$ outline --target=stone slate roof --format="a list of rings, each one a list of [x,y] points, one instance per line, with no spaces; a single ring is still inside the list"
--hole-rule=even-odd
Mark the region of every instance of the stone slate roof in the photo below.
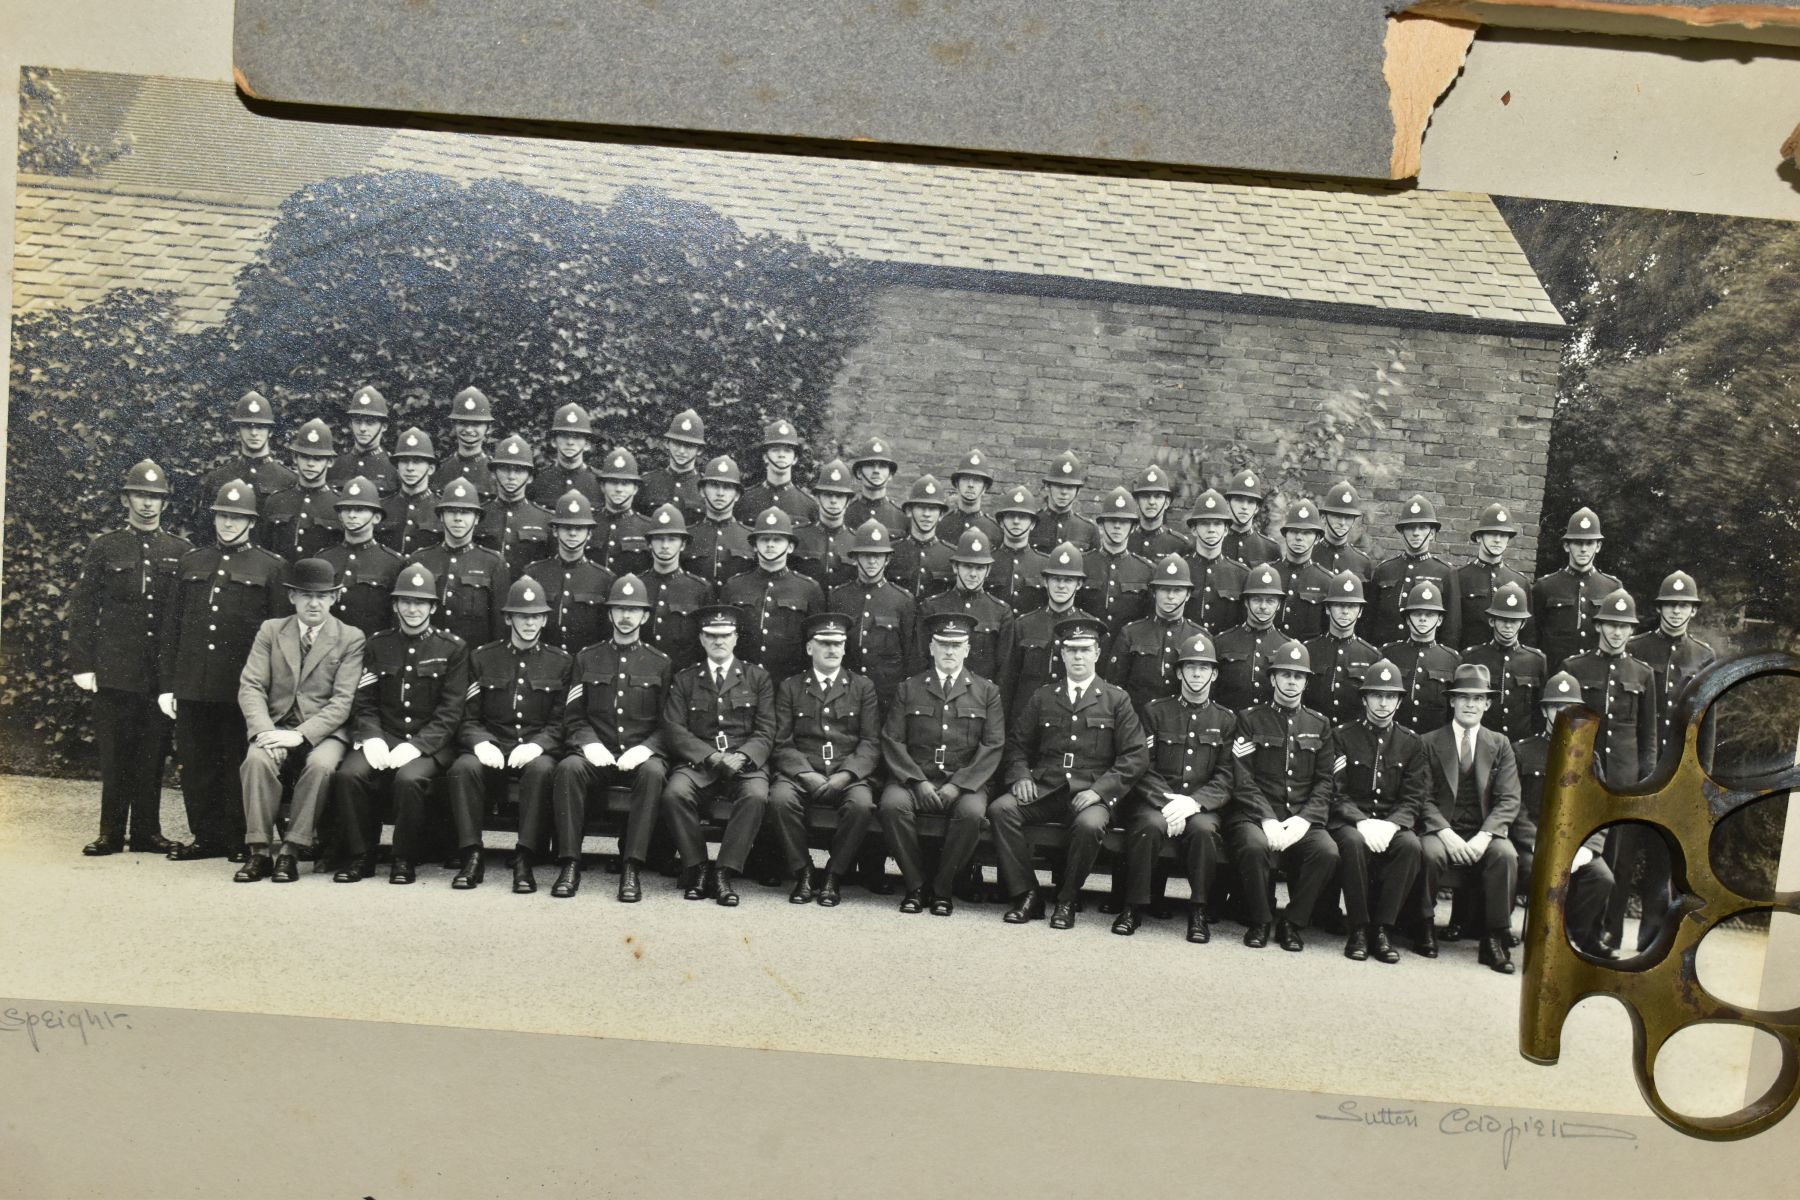
[[[1260,298],[1314,301],[1558,327],[1564,324],[1495,206],[1486,195],[1316,184],[1298,185],[1257,177],[1168,171],[1147,179],[958,167],[952,170],[915,163],[751,154],[674,146],[644,146],[403,129],[369,160],[370,169],[416,169],[463,179],[506,177],[572,200],[604,204],[623,186],[642,183],[711,205],[747,229],[795,236],[873,260],[1055,276]]]

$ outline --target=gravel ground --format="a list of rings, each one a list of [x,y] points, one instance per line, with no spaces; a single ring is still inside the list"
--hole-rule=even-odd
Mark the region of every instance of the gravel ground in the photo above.
[[[1518,982],[1478,966],[1473,943],[1447,944],[1435,963],[1406,953],[1396,966],[1345,961],[1339,939],[1315,932],[1305,954],[1243,948],[1240,926],[1222,922],[1208,947],[1186,944],[1182,919],[1149,920],[1134,938],[1114,937],[1091,906],[1071,932],[1003,925],[998,905],[961,905],[952,919],[899,915],[893,899],[850,888],[836,911],[788,905],[785,891],[746,885],[739,909],[683,901],[661,876],[648,875],[642,904],[618,905],[614,877],[591,869],[577,898],[558,902],[547,894],[553,871],[541,868],[537,896],[513,896],[497,857],[482,888],[455,893],[441,867],[426,866],[413,887],[390,887],[383,876],[350,887],[308,874],[292,885],[233,885],[225,862],[172,863],[150,854],[83,859],[78,848],[93,836],[98,789],[87,782],[0,777],[0,898],[13,930],[0,953],[0,992],[11,997],[398,1021],[964,1062],[1578,1111],[1644,1113],[1630,1070],[1630,1028],[1622,1007],[1591,998],[1569,1017],[1559,1067],[1534,1067],[1517,1054]],[[1690,1065],[1692,1094],[1718,1112],[1739,1107],[1744,1091],[1743,1044],[1716,1041]],[[1761,970],[1761,936],[1723,930],[1735,940],[1715,961],[1747,979]],[[165,795],[165,833],[185,835],[178,795]]]

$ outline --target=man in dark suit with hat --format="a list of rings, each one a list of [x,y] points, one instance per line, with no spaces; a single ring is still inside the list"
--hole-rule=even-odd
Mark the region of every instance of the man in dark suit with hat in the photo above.
[[[262,623],[243,667],[237,698],[250,742],[240,767],[248,857],[233,879],[248,883],[272,876],[277,883],[296,880],[298,856],[312,849],[316,822],[335,771],[348,748],[347,724],[362,671],[364,632],[333,617],[330,610],[342,591],[335,569],[324,559],[306,558],[291,567],[286,586],[294,613]],[[276,845],[275,822],[285,787],[292,787],[292,806],[284,837],[271,861],[270,848]]]
[[[740,899],[734,886],[761,828],[768,803],[767,763],[773,749],[775,722],[773,683],[765,669],[736,657],[735,649],[744,615],[733,606],[720,604],[702,609],[699,628],[704,660],[675,675],[663,707],[663,732],[675,765],[664,787],[662,809],[684,869],[684,898],[697,901],[711,895],[721,906],[736,906]],[[700,800],[717,794],[730,806],[716,867],[710,864],[701,831]]]
[[[1459,664],[1448,692],[1451,720],[1424,735],[1434,794],[1421,810],[1419,826],[1423,854],[1421,916],[1423,926],[1415,949],[1424,957],[1437,957],[1434,917],[1437,888],[1478,885],[1481,890],[1485,924],[1478,961],[1503,975],[1515,972],[1506,942],[1518,865],[1516,849],[1508,834],[1522,804],[1516,757],[1508,739],[1480,723],[1493,695],[1487,669],[1477,664]]]
[[[952,915],[954,886],[972,860],[1005,744],[1005,709],[998,686],[966,667],[976,623],[968,614],[947,610],[926,617],[928,668],[903,682],[887,707],[880,741],[889,781],[882,792],[879,811],[888,844],[901,870],[906,890],[900,912],[918,913],[929,907],[934,916]],[[949,827],[935,871],[928,880],[915,817],[920,814],[949,813]],[[964,532],[965,540],[984,536],[972,528]]]
[[[873,776],[879,763],[880,707],[873,682],[843,667],[850,622],[844,613],[820,612],[806,618],[804,649],[810,665],[780,681],[775,695],[775,727],[769,809],[784,866],[796,881],[789,901],[800,905],[816,898],[820,906],[833,907],[841,901],[841,882],[858,863],[858,856],[876,818]],[[839,814],[824,875],[815,879],[807,843],[805,811],[807,807],[834,807]]]
[[[1003,885],[1012,902],[1003,919],[1019,925],[1044,915],[1025,824],[1069,822],[1070,840],[1050,927],[1064,930],[1074,925],[1076,900],[1095,862],[1115,805],[1136,783],[1149,764],[1144,732],[1128,695],[1095,674],[1106,625],[1089,615],[1060,620],[1054,628],[1064,667],[1064,678],[1035,688],[1010,728],[1003,770],[1009,788],[988,809]]]

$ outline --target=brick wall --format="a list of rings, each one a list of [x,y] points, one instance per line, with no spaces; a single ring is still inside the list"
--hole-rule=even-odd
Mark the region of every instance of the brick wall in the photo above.
[[[883,292],[876,331],[850,358],[833,388],[832,433],[847,444],[876,431],[892,439],[902,463],[901,485],[927,469],[942,475],[973,445],[990,455],[1001,482],[1026,481],[1040,496],[1044,463],[1069,447],[1089,465],[1090,491],[1125,482],[1161,452],[1199,452],[1211,483],[1224,474],[1223,446],[1236,439],[1251,446],[1259,469],[1274,464],[1283,438],[1322,411],[1379,402],[1375,428],[1346,445],[1338,468],[1304,471],[1304,490],[1315,492],[1343,474],[1359,483],[1369,515],[1364,545],[1379,555],[1399,547],[1390,525],[1401,497],[1420,490],[1440,506],[1440,547],[1458,556],[1468,553],[1468,527],[1479,510],[1496,499],[1514,507],[1524,531],[1511,558],[1525,568],[1533,561],[1562,339],[1557,328],[1540,337],[1501,336],[1063,297],[896,286]],[[1404,368],[1383,382],[1376,373],[1397,359]]]

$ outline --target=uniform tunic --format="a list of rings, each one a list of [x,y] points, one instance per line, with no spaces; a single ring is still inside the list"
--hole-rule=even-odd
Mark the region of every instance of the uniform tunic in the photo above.
[[[1336,844],[1325,831],[1340,757],[1330,725],[1323,716],[1301,705],[1289,710],[1272,704],[1257,704],[1240,713],[1233,747],[1233,800],[1226,813],[1226,837],[1242,883],[1242,902],[1250,924],[1267,925],[1272,919],[1270,877],[1275,858],[1283,860],[1288,878],[1289,900],[1284,917],[1294,925],[1305,926],[1339,862]],[[1312,828],[1279,856],[1272,854],[1260,822],[1270,820],[1284,821],[1301,815]]]
[[[503,635],[507,627],[502,609],[513,577],[504,559],[492,550],[472,544],[455,551],[441,541],[420,551],[413,560],[434,573],[440,602],[432,623],[462,638],[469,646],[480,646]]]
[[[650,568],[647,538],[652,526],[648,518],[629,509],[613,510],[603,506],[595,511],[596,526],[587,553],[591,558],[616,576],[628,573],[642,573]]]
[[[1178,615],[1173,621],[1155,615],[1126,624],[1114,638],[1101,670],[1103,677],[1126,691],[1142,717],[1154,700],[1178,695],[1181,689],[1178,661],[1183,644],[1194,636],[1206,632],[1198,623]]]
[[[1240,528],[1234,525],[1227,530],[1221,549],[1224,555],[1250,568],[1276,561],[1282,557],[1281,543],[1252,527]]]
[[[1284,558],[1274,564],[1286,592],[1282,608],[1275,621],[1293,638],[1305,642],[1325,632],[1327,621],[1324,608],[1330,597],[1331,573],[1314,561],[1297,562]]]
[[[1498,731],[1515,741],[1541,729],[1541,719],[1538,708],[1543,687],[1549,673],[1546,657],[1540,649],[1519,644],[1507,647],[1491,640],[1470,648],[1462,656],[1462,662],[1486,666],[1495,693],[1488,711],[1483,715],[1482,724]]]
[[[578,858],[585,829],[587,799],[595,784],[610,779],[630,787],[631,802],[620,854],[640,863],[649,857],[652,831],[668,768],[666,748],[661,726],[662,708],[673,677],[673,663],[667,655],[640,639],[624,645],[610,639],[586,646],[575,658],[564,714],[564,743],[569,752],[555,770],[552,783],[556,850],[560,859]],[[653,750],[652,756],[629,772],[593,766],[581,752],[585,746],[601,744],[614,758],[641,744]],[[521,813],[520,845],[534,851],[543,850],[545,821],[541,809]]]
[[[997,541],[992,547],[993,563],[986,584],[986,590],[1007,604],[1017,614],[1046,606],[1048,601],[1043,582],[1043,567],[1049,563],[1048,555],[1028,545],[1016,548]]]
[[[220,488],[234,480],[241,480],[250,484],[260,503],[264,502],[277,493],[299,485],[299,477],[292,469],[281,463],[271,453],[252,458],[239,453],[231,456],[205,474],[201,480],[195,499],[198,509],[195,515],[197,524],[210,526],[209,506],[216,497]]]
[[[1461,601],[1460,639],[1454,648],[1465,649],[1487,642],[1492,636],[1487,612],[1496,589],[1505,584],[1516,583],[1530,594],[1531,582],[1525,575],[1502,562],[1487,563],[1477,558],[1456,568]],[[1518,614],[1528,622],[1519,635],[1519,640],[1528,643],[1537,635],[1531,627],[1529,611]]]
[[[871,679],[883,704],[888,703],[901,682],[920,669],[916,628],[916,605],[911,595],[884,578],[874,586],[860,580],[836,589],[829,597],[828,611],[842,612],[852,618],[844,666]]]
[[[1565,567],[1537,580],[1531,590],[1531,607],[1539,645],[1545,654],[1552,671],[1564,669],[1569,658],[1596,647],[1593,623],[1600,600],[1623,585],[1618,578],[1596,569],[1581,573]]]
[[[432,491],[441,493],[449,483],[459,478],[467,479],[484,502],[491,502],[497,494],[497,487],[493,479],[490,458],[484,451],[473,457],[465,457],[453,450],[449,456],[441,461],[431,475],[430,486]]]
[[[1335,543],[1325,536],[1316,545],[1311,559],[1330,573],[1351,572],[1366,584],[1372,579],[1376,565],[1374,559],[1364,551],[1348,543]]]
[[[409,563],[422,549],[442,539],[441,527],[436,510],[437,496],[428,487],[415,494],[396,492],[382,500],[383,518],[376,530],[376,539],[397,552]]]
[[[875,818],[875,801],[871,780],[880,760],[881,711],[873,683],[861,675],[839,668],[829,686],[823,689],[810,662],[804,670],[783,680],[777,687],[775,735],[771,763],[776,778],[769,791],[777,839],[787,870],[795,874],[810,863],[804,812],[812,802],[799,779],[810,772],[827,778],[843,772],[852,782],[830,802],[841,809],[831,845],[827,871],[840,877],[849,874]]]
[[[474,536],[476,544],[501,554],[515,578],[521,575],[526,564],[548,556],[552,551],[551,513],[522,497],[511,501],[497,500],[486,504]]]
[[[1421,735],[1450,721],[1449,692],[1460,657],[1455,651],[1435,641],[1427,642],[1407,639],[1380,646],[1380,656],[1393,662],[1400,668],[1407,690],[1395,717],[1395,721]]]
[[[1368,597],[1360,632],[1371,644],[1382,645],[1409,637],[1402,604],[1416,583],[1430,581],[1436,583],[1445,611],[1436,637],[1449,648],[1460,644],[1461,612],[1460,587],[1455,569],[1445,560],[1428,551],[1421,554],[1402,553],[1381,561],[1367,585]]]
[[[950,586],[954,580],[951,560],[956,548],[935,537],[923,542],[910,534],[893,539],[893,552],[886,576],[914,597],[915,601],[922,601]]]
[[[1241,713],[1255,704],[1268,702],[1271,698],[1269,671],[1279,648],[1288,640],[1281,630],[1272,625],[1259,630],[1244,622],[1217,634],[1214,640],[1215,653],[1218,659],[1218,677],[1212,692],[1220,704]]]
[[[1193,552],[1193,539],[1167,523],[1166,519],[1153,528],[1140,523],[1133,528],[1128,537],[1128,550],[1153,562],[1169,554],[1187,556]]]
[[[1628,787],[1646,779],[1654,768],[1659,748],[1655,674],[1650,667],[1627,652],[1613,656],[1592,650],[1569,659],[1562,668],[1575,676],[1582,689],[1582,703],[1603,717],[1594,751],[1599,777],[1615,787]]]
[[[683,557],[684,567],[717,590],[732,577],[753,567],[756,561],[748,529],[734,519],[721,521],[708,517],[690,525],[690,539]]]
[[[260,505],[262,519],[258,529],[260,544],[290,562],[318,555],[340,537],[341,527],[334,508],[339,494],[328,486],[307,488],[296,485],[269,498]]]
[[[1075,602],[1078,607],[1101,616],[1110,630],[1116,633],[1129,623],[1149,615],[1151,605],[1148,589],[1155,568],[1150,561],[1128,551],[1113,553],[1103,550],[1097,550],[1085,555],[1086,578],[1076,595]]]
[[[966,529],[975,528],[982,532],[990,547],[996,547],[1003,539],[1003,534],[997,521],[979,507],[972,512],[953,506],[941,519],[936,531],[939,539],[955,547]]]
[[[504,757],[525,742],[540,746],[544,753],[518,770],[521,813],[539,814],[547,810],[551,783],[562,742],[565,709],[574,658],[567,651],[539,640],[527,649],[516,649],[507,638],[482,645],[470,656],[470,679],[458,741],[463,751],[448,770],[446,787],[459,847],[479,846],[486,803],[496,794],[512,770],[487,768],[472,751],[483,742],[492,742]]]
[[[615,575],[586,557],[570,561],[557,554],[526,565],[523,573],[541,584],[544,600],[551,610],[541,637],[573,654],[596,642],[611,641],[612,631],[606,605]]]
[[[355,545],[342,541],[325,549],[319,556],[331,564],[344,591],[336,606],[338,618],[369,636],[391,625],[391,588],[406,562],[392,550],[372,540]]]
[[[859,494],[851,500],[846,510],[845,523],[856,529],[871,519],[879,521],[895,539],[904,534],[909,523],[900,506],[886,496],[873,500]]]
[[[1193,587],[1185,614],[1215,634],[1244,621],[1242,592],[1250,571],[1245,565],[1223,554],[1208,558],[1197,553],[1187,558]]]
[[[652,606],[649,618],[641,628],[641,636],[670,657],[677,671],[699,661],[702,655],[698,632],[698,611],[713,601],[714,589],[702,579],[684,570],[670,572],[650,571],[641,576],[645,586],[645,599]]]
[[[1365,670],[1382,656],[1375,646],[1354,635],[1339,637],[1327,632],[1305,643],[1312,668],[1303,697],[1305,706],[1323,714],[1334,726],[1359,718],[1365,712],[1360,686]]]
[[[1046,506],[1038,511],[1029,539],[1030,546],[1047,554],[1065,541],[1086,552],[1099,546],[1099,532],[1095,523],[1075,510],[1072,504],[1069,509],[1058,514]]]
[[[335,487],[358,477],[369,478],[376,486],[378,495],[383,497],[393,494],[401,486],[390,456],[377,446],[365,452],[356,450],[353,446],[337,456],[326,476],[327,483]]]
[[[816,522],[818,515],[817,501],[791,481],[772,485],[766,481],[747,490],[738,505],[747,514],[760,514],[770,507],[775,507],[788,514],[796,524]]]
[[[824,595],[817,582],[786,568],[772,572],[760,566],[729,579],[720,593],[720,602],[738,606],[741,612],[736,654],[744,660],[762,666],[774,680],[785,680],[808,666],[803,625],[809,616],[824,610]]]
[[[970,618],[973,624],[969,637],[969,649],[965,662],[965,670],[991,682],[998,678],[1001,666],[1011,655],[1013,649],[1015,616],[1011,608],[1003,601],[982,590],[968,592],[959,585],[930,597],[919,606],[917,661],[930,663],[928,645],[931,637],[926,618],[943,613],[957,613]]]
[[[1076,618],[1099,619],[1071,604],[1069,609],[1057,611],[1044,607],[1020,614],[1015,619],[1012,653],[1001,662],[999,684],[1008,705],[1009,721],[1020,714],[1038,689],[1047,683],[1065,678],[1065,667],[1055,639],[1055,625],[1062,620]]]
[[[790,557],[790,564],[794,570],[812,579],[828,592],[851,581],[855,577],[856,568],[849,558],[849,553],[856,540],[855,532],[846,524],[830,527],[820,524],[807,524],[796,529],[796,545]]]
[[[564,466],[558,461],[537,471],[527,490],[527,498],[546,509],[553,509],[562,496],[571,490],[581,494],[598,510],[604,507],[604,498],[599,477],[585,462],[573,467]]]
[[[1711,646],[1688,632],[1673,638],[1658,628],[1630,639],[1627,644],[1627,653],[1650,666],[1654,680],[1653,705],[1658,717],[1658,747],[1685,740],[1685,730],[1676,725],[1676,703],[1686,683],[1717,657]],[[1713,738],[1713,723],[1710,712],[1703,722],[1700,746],[1703,755],[1702,762],[1707,764]]]
[[[700,485],[700,473],[696,467],[678,473],[667,468],[659,468],[646,474],[635,499],[636,506],[641,512],[650,513],[665,504],[673,503],[690,522],[700,519],[704,506]],[[599,500],[597,495],[595,501],[598,506]]]

